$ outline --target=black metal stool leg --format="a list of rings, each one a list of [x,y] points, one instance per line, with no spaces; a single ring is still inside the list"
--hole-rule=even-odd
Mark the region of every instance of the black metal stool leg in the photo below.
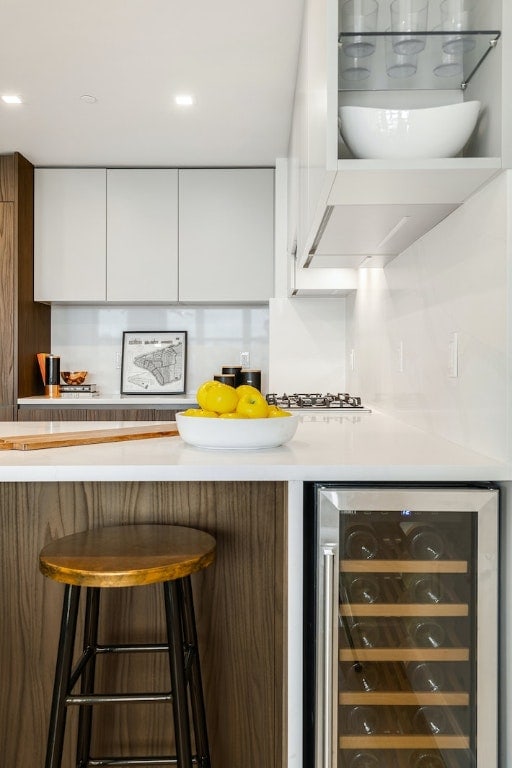
[[[94,685],[96,658],[100,593],[100,588],[87,588],[86,595],[86,607],[84,631],[83,656],[88,657],[81,678],[81,694],[92,694],[94,690]],[[79,712],[77,743],[77,768],[86,768],[90,755],[90,749],[92,726],[92,705],[80,705]]]
[[[183,648],[183,633],[181,621],[180,598],[176,581],[174,580],[163,583],[169,652],[175,737],[178,768],[192,768],[192,762],[189,719]]]
[[[66,699],[70,678],[77,619],[80,590],[79,586],[66,585],[64,594],[59,643],[50,718],[45,768],[60,768],[61,765],[66,716]]]
[[[205,709],[197,637],[191,580],[189,575],[178,582],[182,591],[183,621],[183,630],[185,646],[191,655],[188,677],[190,689],[191,703],[197,757],[199,768],[210,768],[210,759]]]

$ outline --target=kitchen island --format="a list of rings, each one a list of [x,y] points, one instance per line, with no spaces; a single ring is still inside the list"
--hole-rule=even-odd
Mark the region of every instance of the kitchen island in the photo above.
[[[28,451],[0,451],[2,613],[0,723],[5,768],[43,764],[62,591],[60,585],[43,578],[36,567],[39,549],[52,538],[101,525],[141,522],[179,523],[203,528],[217,537],[218,557],[213,567],[196,576],[194,584],[213,765],[235,768],[300,767],[301,706],[302,494],[304,481],[400,482],[507,481],[511,477],[509,464],[472,452],[375,412],[366,414],[303,415],[294,439],[280,448],[257,451],[206,451],[188,446],[178,437]],[[166,706],[105,707],[98,720],[97,746],[119,754],[123,742],[139,753],[166,750]],[[108,632],[101,640],[119,641],[118,627],[129,609],[136,617],[134,633],[124,641],[143,642],[147,625],[161,627],[158,591],[150,587],[123,593],[114,589],[102,608],[108,615]],[[139,658],[123,658],[107,669],[99,668],[99,684],[106,689],[110,680],[149,689]],[[94,426],[90,423],[18,423],[0,423],[0,436],[86,430]],[[163,659],[152,663],[149,675],[166,674]],[[66,742],[64,768],[73,766],[73,748]]]

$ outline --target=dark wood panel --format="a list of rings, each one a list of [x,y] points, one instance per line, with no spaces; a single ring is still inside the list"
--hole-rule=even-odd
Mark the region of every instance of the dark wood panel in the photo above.
[[[73,408],[62,409],[53,407],[29,407],[25,406],[21,407],[18,406],[18,421],[84,421],[88,420],[88,413],[87,409]]]
[[[16,420],[16,406],[0,406],[0,421],[4,422],[8,422]]]
[[[15,171],[14,166],[14,155],[13,154],[0,156],[0,201],[6,202],[8,201],[13,202],[15,195],[15,188],[14,175]]]
[[[213,766],[236,768],[279,768],[284,765],[283,706],[284,647],[283,606],[285,484],[272,483],[81,483],[1,484],[2,536],[0,540],[1,605],[0,656],[2,686],[0,690],[0,739],[3,764],[12,768],[42,765],[57,644],[62,586],[41,576],[36,565],[42,545],[59,536],[101,525],[140,522],[178,523],[203,528],[217,539],[217,561],[193,579]],[[97,720],[96,747],[111,753],[129,749],[140,752],[168,750],[170,708],[153,706],[131,706],[105,707]],[[160,586],[107,591],[103,605],[101,637],[105,641],[141,641],[148,638],[148,627],[157,627],[158,637],[163,635]],[[165,658],[147,659],[127,655],[99,669],[99,683],[106,689],[115,679],[131,690],[161,685],[167,687]],[[68,737],[63,768],[72,768],[74,754]],[[72,734],[76,721],[75,710],[68,717]],[[130,616],[130,632],[120,635]]]
[[[33,215],[34,201],[34,168],[20,153],[15,153],[14,158],[16,189],[15,228],[15,251],[17,262],[17,352],[15,359],[15,379],[17,383],[17,397],[23,397],[45,393],[36,358],[37,352],[51,352],[51,306],[33,301],[33,252],[34,232]]]
[[[18,420],[23,421],[69,421],[73,420],[82,421],[162,421],[174,421],[176,410],[129,408],[108,408],[78,407],[68,406],[64,407],[54,406],[18,406]]]
[[[11,406],[15,403],[14,379],[14,326],[16,317],[14,307],[14,203],[0,203],[0,406]]]

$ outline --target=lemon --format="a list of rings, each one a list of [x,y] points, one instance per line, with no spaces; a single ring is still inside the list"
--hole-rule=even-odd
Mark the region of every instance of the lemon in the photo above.
[[[205,390],[204,404],[199,404],[206,409],[221,414],[232,412],[236,410],[239,398],[235,388],[229,385],[215,381],[216,386],[211,386]]]
[[[215,412],[207,410],[201,408],[197,409],[193,408],[190,408],[182,412],[182,415],[196,417],[218,418],[218,414]]]
[[[219,418],[228,419],[238,419],[245,418],[239,414],[235,411],[231,412],[230,412],[219,414]]]

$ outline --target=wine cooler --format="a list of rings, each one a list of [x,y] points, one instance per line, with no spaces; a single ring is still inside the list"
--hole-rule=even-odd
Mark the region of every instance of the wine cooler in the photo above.
[[[491,486],[402,487],[311,484],[305,517],[304,768],[497,768],[498,546],[498,491]]]

